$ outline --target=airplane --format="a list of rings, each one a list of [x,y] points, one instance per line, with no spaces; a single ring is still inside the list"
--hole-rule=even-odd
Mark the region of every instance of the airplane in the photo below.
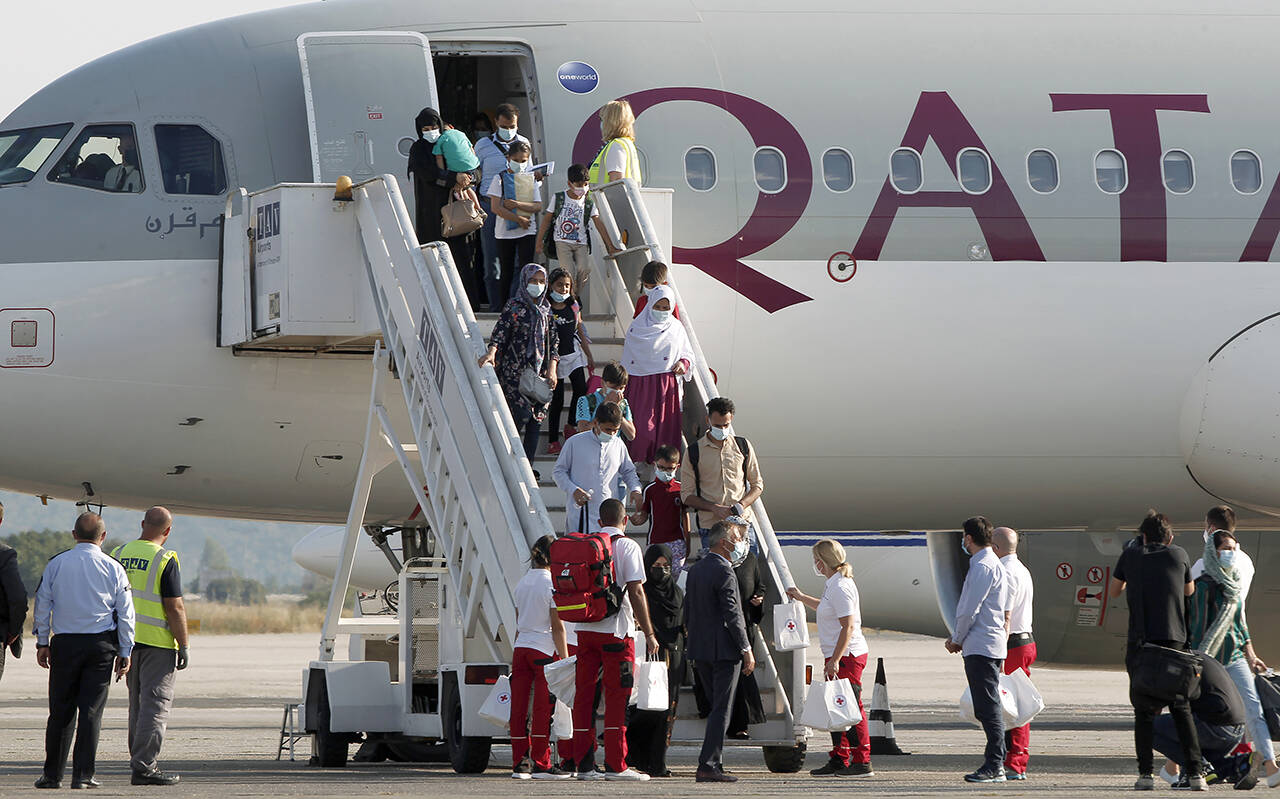
[[[942,14],[925,2],[791,3],[784,11],[748,2],[426,5],[408,0],[338,0],[237,17],[161,36],[91,62],[47,86],[0,124],[0,488],[140,508],[159,502],[183,513],[332,524],[345,518],[368,398],[368,361],[241,354],[217,345],[220,218],[228,191],[313,180],[330,159],[401,176],[414,113],[431,100],[454,122],[511,100],[540,160],[590,162],[600,145],[596,109],[615,96],[633,103],[646,185],[674,188],[673,265],[710,362],[760,455],[771,514],[780,530],[928,530],[930,567],[943,609],[963,576],[953,531],[975,512],[1026,532],[1026,551],[1055,640],[1040,646],[1044,659],[1117,663],[1125,612],[1094,594],[1148,505],[1170,514],[1194,556],[1205,508],[1225,500],[1242,509],[1243,543],[1259,566],[1255,598],[1275,592],[1279,461],[1268,345],[1278,337],[1271,256],[1280,223],[1276,114],[1234,54],[1267,51],[1274,23],[1262,3],[1234,0],[1206,18],[1198,6],[1095,3],[1066,16],[993,0]],[[317,140],[308,119],[298,37],[321,32],[366,32],[368,41],[352,45],[351,72],[360,78],[362,47],[390,31],[425,34],[433,56],[416,75],[369,76],[359,140]],[[369,513],[388,522],[404,518],[415,502],[403,482],[389,473],[375,482]],[[399,84],[429,87],[411,106],[395,93]],[[1261,629],[1275,612],[1259,601],[1250,611]],[[1169,42],[1169,50],[1134,50],[1134,40]]]

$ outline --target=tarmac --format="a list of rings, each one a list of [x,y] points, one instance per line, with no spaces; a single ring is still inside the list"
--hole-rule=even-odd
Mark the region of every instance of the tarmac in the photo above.
[[[861,794],[876,796],[1078,796],[1131,790],[1136,775],[1126,677],[1123,672],[1033,667],[1032,678],[1046,700],[1046,710],[1032,723],[1032,755],[1027,782],[989,785],[966,785],[961,776],[980,765],[983,737],[978,728],[959,719],[957,705],[964,683],[961,659],[945,652],[940,638],[871,630],[867,698],[877,656],[884,658],[898,745],[912,755],[873,757],[875,776],[863,778],[813,778],[806,772],[826,762],[826,735],[812,736],[805,771],[788,776],[767,772],[758,749],[738,745],[727,750],[726,767],[741,778],[735,785],[695,784],[697,750],[691,747],[673,747],[668,762],[676,777],[639,783],[510,780],[510,747],[495,745],[489,770],[481,776],[460,776],[444,765],[350,763],[346,769],[324,770],[308,765],[309,740],[298,744],[297,761],[275,760],[284,705],[300,697],[302,668],[317,652],[318,634],[194,636],[191,667],[180,674],[160,766],[182,776],[175,788],[131,787],[127,757],[127,693],[123,683],[113,685],[103,724],[97,761],[101,795],[162,795],[216,799],[232,797],[477,796],[780,796],[793,793],[814,796]],[[40,774],[47,707],[47,673],[37,667],[30,646],[21,660],[8,659],[0,684],[0,796],[37,795],[32,783]]]

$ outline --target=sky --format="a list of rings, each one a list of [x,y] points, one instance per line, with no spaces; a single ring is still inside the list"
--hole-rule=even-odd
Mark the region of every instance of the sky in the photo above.
[[[99,0],[64,0],[55,6],[32,2],[4,3],[5,51],[3,69],[0,73],[0,119],[5,118],[32,94],[59,77],[92,60],[135,43],[169,32],[222,18],[301,3],[308,0],[221,0],[213,5],[171,0],[117,0],[105,5]],[[25,36],[13,32],[26,32]]]

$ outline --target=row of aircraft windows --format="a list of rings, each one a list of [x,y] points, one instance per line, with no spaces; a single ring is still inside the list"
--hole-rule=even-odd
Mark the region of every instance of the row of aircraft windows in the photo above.
[[[977,148],[964,148],[957,156],[956,170],[962,190],[972,194],[982,194],[990,189],[992,182],[991,160],[986,152]],[[779,193],[787,184],[786,158],[777,148],[761,147],[753,155],[753,169],[756,186],[762,193]],[[917,150],[904,147],[893,151],[890,160],[891,185],[900,193],[911,194],[921,190],[924,178],[922,155]],[[1113,149],[1103,149],[1095,155],[1094,164],[1096,186],[1106,194],[1121,194],[1128,186],[1127,161],[1122,153]],[[1047,149],[1034,149],[1026,157],[1026,177],[1031,190],[1041,194],[1051,194],[1059,187],[1059,166],[1057,156]],[[1263,185],[1262,161],[1254,151],[1242,149],[1233,153],[1228,161],[1231,184],[1238,193],[1249,195],[1257,193]],[[1187,194],[1194,188],[1196,180],[1194,161],[1187,151],[1172,148],[1162,157],[1162,175],[1167,190],[1174,194]],[[823,182],[830,191],[841,194],[855,185],[854,159],[847,149],[837,147],[826,150],[821,159]],[[684,160],[686,183],[697,192],[711,191],[717,184],[716,157],[708,147],[694,146],[686,152]]]

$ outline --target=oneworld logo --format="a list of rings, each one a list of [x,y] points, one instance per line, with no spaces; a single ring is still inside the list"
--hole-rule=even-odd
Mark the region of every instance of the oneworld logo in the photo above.
[[[599,76],[596,70],[588,64],[578,61],[571,61],[563,64],[557,70],[558,79],[563,88],[570,92],[577,94],[588,94],[596,88],[599,82]]]

